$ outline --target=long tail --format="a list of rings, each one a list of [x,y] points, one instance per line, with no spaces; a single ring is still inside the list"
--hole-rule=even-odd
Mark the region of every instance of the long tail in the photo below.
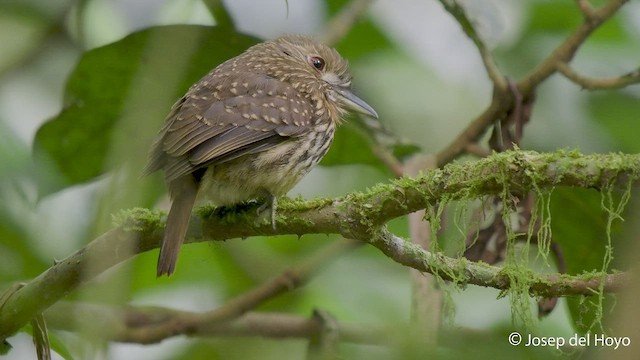
[[[196,198],[198,190],[198,185],[195,179],[191,176],[187,175],[173,181],[169,186],[173,201],[168,216],[164,237],[160,251],[157,267],[157,276],[159,277],[165,274],[168,276],[174,272],[180,248],[185,239],[191,214]]]

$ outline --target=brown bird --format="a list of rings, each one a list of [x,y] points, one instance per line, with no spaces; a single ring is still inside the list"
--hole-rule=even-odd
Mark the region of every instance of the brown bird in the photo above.
[[[157,276],[174,273],[180,247],[184,240],[193,206],[198,194],[205,195],[219,206],[236,204],[253,199],[265,201],[264,208],[270,207],[272,223],[275,227],[276,198],[285,194],[325,155],[333,139],[335,129],[348,110],[378,117],[373,108],[350,91],[351,77],[348,72],[348,63],[333,49],[304,36],[284,36],[252,46],[242,54],[221,64],[201,79],[174,105],[150,152],[150,159],[144,171],[146,175],[163,168],[173,202],[168,215],[166,228],[157,266]]]

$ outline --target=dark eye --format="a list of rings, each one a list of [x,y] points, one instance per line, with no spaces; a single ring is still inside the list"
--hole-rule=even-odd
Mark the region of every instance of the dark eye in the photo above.
[[[323,58],[319,57],[311,57],[310,60],[311,64],[318,70],[323,70],[325,66],[325,61]]]

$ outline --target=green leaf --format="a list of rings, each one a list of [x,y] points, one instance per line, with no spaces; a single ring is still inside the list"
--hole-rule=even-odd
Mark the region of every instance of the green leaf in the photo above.
[[[19,65],[27,58],[32,55],[47,34],[47,30],[51,25],[52,20],[44,12],[39,5],[26,2],[15,2],[0,3],[0,44],[2,44],[2,56],[0,56],[0,74],[14,66]]]
[[[605,128],[614,141],[615,148],[611,149],[613,151],[621,151],[633,153],[640,152],[640,144],[638,141],[638,134],[640,131],[640,127],[638,123],[638,111],[640,107],[638,102],[638,98],[619,92],[601,92],[591,95],[588,103],[589,109],[592,115],[601,126]]]
[[[528,27],[528,32],[563,33],[567,33],[576,27],[582,21],[583,17],[577,6],[572,2],[545,1],[543,2],[536,2],[532,4],[529,11],[530,15]]]
[[[0,342],[0,355],[3,355],[1,356],[7,355],[12,348],[11,344],[5,340],[3,340],[1,344]]]
[[[384,33],[368,18],[364,17],[355,23],[344,36],[335,46],[342,56],[351,60],[356,60],[373,52],[392,48],[394,45],[388,39]],[[330,16],[334,16],[346,6],[349,6],[350,1],[340,0],[328,0],[326,2]]]
[[[602,194],[594,190],[582,189],[568,189],[564,188],[555,190],[551,200],[552,228],[553,240],[560,245],[568,274],[577,275],[601,270],[603,265],[607,243],[607,236],[606,231],[608,214],[602,207]],[[598,311],[596,299],[594,295],[582,303],[581,298],[567,298],[569,308],[576,331],[585,332],[594,324]],[[606,298],[603,305],[605,315],[612,304]]]
[[[536,2],[532,4],[530,13],[529,30],[535,33],[546,33],[567,34],[577,28],[584,20],[584,16],[575,3],[570,2],[546,1],[544,2]],[[609,43],[613,41],[629,41],[631,33],[620,22],[617,16],[603,23],[589,38],[589,42],[600,42]],[[603,5],[592,2],[592,7],[597,8]]]
[[[359,164],[369,165],[378,167],[382,166],[381,162],[373,153],[368,140],[353,126],[347,124],[338,128],[333,142],[327,154],[322,160],[320,164],[324,166]]]
[[[173,101],[177,100],[191,85],[220,63],[238,54],[256,42],[255,38],[240,34],[229,29],[201,26],[174,25],[150,28],[130,35],[117,42],[89,51],[83,55],[70,77],[65,89],[64,108],[57,116],[44,124],[37,132],[34,145],[34,156],[38,172],[37,179],[40,196],[44,196],[73,185],[89,181],[101,175],[117,164],[133,157],[137,159],[146,158],[146,148],[168,112]]]
[[[17,134],[11,127],[7,125],[3,119],[0,119],[0,170],[0,186],[14,181],[17,176],[28,173],[29,148],[20,138]]]
[[[388,168],[374,152],[372,148],[373,138],[377,139],[378,146],[384,147],[396,157],[400,161],[420,151],[420,147],[403,139],[396,137],[386,129],[379,123],[371,124],[367,126],[362,119],[352,118],[345,124],[338,128],[332,145],[326,156],[322,160],[320,164],[324,166],[359,164],[373,166],[383,171],[388,172]]]

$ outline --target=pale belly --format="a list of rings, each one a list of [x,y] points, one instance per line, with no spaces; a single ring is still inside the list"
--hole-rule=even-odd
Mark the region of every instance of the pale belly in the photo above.
[[[209,167],[203,177],[199,193],[199,197],[213,202],[217,205],[230,205],[254,199],[266,199],[271,195],[277,197],[284,195],[300,181],[321,159],[326,153],[333,139],[333,129],[328,137],[315,133],[308,134],[306,138],[301,138],[280,144],[272,149],[255,154],[247,155],[225,163]]]

